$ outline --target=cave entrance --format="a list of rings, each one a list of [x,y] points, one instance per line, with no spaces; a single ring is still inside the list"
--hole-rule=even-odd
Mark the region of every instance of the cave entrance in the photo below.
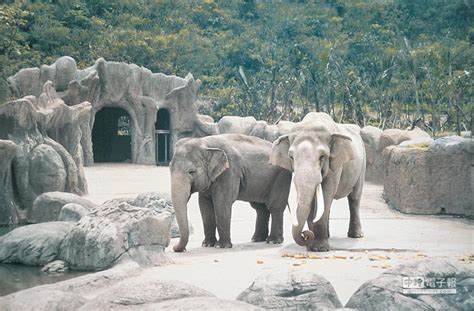
[[[156,153],[155,151],[156,163],[158,165],[168,165],[170,160],[170,145],[171,141],[170,136],[171,136],[170,125],[170,112],[166,109],[158,109],[157,116],[155,126],[155,143]]]
[[[92,134],[93,152],[94,162],[131,162],[131,137],[132,133],[131,126],[131,119],[129,114],[124,109],[115,107],[104,107],[96,113]]]

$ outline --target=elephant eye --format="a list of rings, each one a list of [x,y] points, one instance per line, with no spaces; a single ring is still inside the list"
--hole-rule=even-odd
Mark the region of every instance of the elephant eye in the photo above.
[[[194,169],[192,169],[187,172],[191,175],[194,175],[196,172],[196,170]]]
[[[324,155],[321,155],[319,159],[319,160],[321,163],[324,159]]]

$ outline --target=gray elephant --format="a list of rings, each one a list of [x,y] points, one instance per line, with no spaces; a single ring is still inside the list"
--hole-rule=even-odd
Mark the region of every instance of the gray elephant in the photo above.
[[[297,193],[297,210],[292,213],[293,219],[292,235],[298,245],[306,246],[309,251],[329,251],[329,219],[330,209],[333,199],[348,197],[350,212],[350,219],[348,237],[359,238],[363,236],[359,214],[359,209],[364,179],[366,164],[366,156],[363,142],[360,135],[360,128],[355,125],[336,124],[330,116],[324,113],[308,113],[304,119],[293,127],[288,135],[281,136],[274,142],[271,157],[271,163],[287,169],[294,172],[294,182]],[[306,220],[310,230],[301,232]]]
[[[199,138],[188,138],[182,139],[177,142],[172,160],[170,164],[171,178],[171,191],[172,199],[180,232],[180,240],[173,250],[177,252],[183,252],[188,242],[189,234],[187,214],[187,203],[192,193],[199,192],[199,204],[203,222],[205,237],[202,243],[203,247],[213,247],[228,248],[232,247],[230,235],[231,217],[231,207],[235,200],[240,200],[250,202],[251,206],[256,209],[257,215],[255,230],[252,241],[267,241],[267,243],[283,243],[283,213],[287,203],[291,181],[291,172],[270,164],[271,143],[262,139],[238,134],[224,134]],[[268,228],[270,214],[272,219],[270,234]],[[216,240],[216,227],[219,234],[219,241]]]

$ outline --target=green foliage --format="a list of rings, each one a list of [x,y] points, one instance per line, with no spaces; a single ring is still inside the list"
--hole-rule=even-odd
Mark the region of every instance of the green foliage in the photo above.
[[[73,56],[81,67],[89,66],[99,57],[114,61],[123,61],[147,67],[153,71],[183,76],[190,72],[203,81],[201,96],[212,104],[207,112],[217,119],[226,114],[249,115],[272,122],[281,119],[298,120],[309,111],[326,111],[339,121],[390,127],[423,126],[435,133],[442,130],[470,130],[473,99],[472,77],[474,54],[474,6],[472,1],[460,0],[311,0],[244,0],[240,1],[216,0],[93,0],[27,1],[5,1],[0,6],[0,90],[5,90],[5,79],[22,68],[51,62],[63,55]]]

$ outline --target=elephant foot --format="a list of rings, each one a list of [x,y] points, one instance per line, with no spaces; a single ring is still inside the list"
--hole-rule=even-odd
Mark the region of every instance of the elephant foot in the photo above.
[[[364,237],[364,235],[363,231],[359,228],[360,229],[353,229],[355,230],[350,229],[348,232],[348,237],[353,238],[360,238]]]
[[[214,247],[216,243],[216,239],[215,238],[213,239],[204,239],[202,243],[202,247]]]
[[[232,243],[229,241],[223,241],[219,240],[215,245],[216,248],[232,248]]]
[[[272,237],[274,236],[270,236],[266,239],[266,243],[269,244],[279,244],[283,243],[284,238],[282,237],[284,236]]]
[[[267,236],[269,235],[260,235],[254,234],[252,237],[251,241],[254,242],[263,242],[267,240]]]
[[[326,252],[330,250],[329,244],[327,240],[322,240],[324,241],[315,241],[310,245],[307,246],[307,250],[309,251],[322,252]]]

